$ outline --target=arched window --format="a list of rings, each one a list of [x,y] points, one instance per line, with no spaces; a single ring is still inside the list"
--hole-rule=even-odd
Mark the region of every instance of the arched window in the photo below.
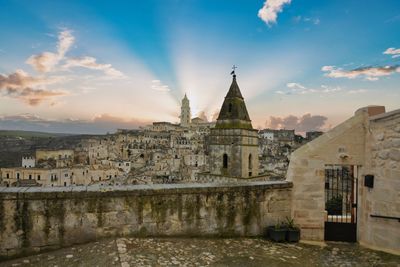
[[[252,164],[253,166],[252,161],[252,154],[249,154],[248,161],[248,167],[250,171],[252,168]]]
[[[228,155],[227,154],[223,154],[223,168],[226,168],[224,169],[228,168]]]

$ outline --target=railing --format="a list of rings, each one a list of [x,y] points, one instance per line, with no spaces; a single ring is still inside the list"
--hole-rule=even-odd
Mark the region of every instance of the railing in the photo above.
[[[375,215],[371,214],[370,217],[376,218],[380,218],[389,219],[398,220],[400,223],[400,217],[386,216],[379,215]]]

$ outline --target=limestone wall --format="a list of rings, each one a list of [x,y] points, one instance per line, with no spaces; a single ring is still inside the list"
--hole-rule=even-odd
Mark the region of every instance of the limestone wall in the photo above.
[[[400,109],[396,111],[372,117],[369,121],[370,126],[367,137],[368,141],[366,149],[367,161],[364,173],[374,175],[374,188],[369,188],[364,186],[364,176],[360,184],[360,213],[358,234],[360,243],[373,248],[395,253],[400,255],[400,224],[399,220],[379,218],[374,218],[370,215],[377,215],[395,217],[400,218]]]
[[[148,185],[117,187],[94,187],[44,188],[0,188],[0,257],[25,254],[95,240],[102,237],[131,235],[138,236],[256,236],[262,234],[264,227],[275,224],[279,220],[283,220],[290,215],[291,182],[255,182],[243,184],[217,185],[210,184]]]
[[[292,199],[292,214],[295,222],[301,226],[301,239],[323,241],[324,239],[325,205],[325,166],[331,164],[363,165],[364,161],[365,137],[365,123],[367,116],[366,111],[360,111],[354,116],[323,135],[301,147],[292,153],[287,175],[287,180],[293,182]]]
[[[400,222],[395,219],[374,218],[370,215],[377,215],[393,217],[400,217],[400,110],[384,113],[384,107],[376,106],[363,108],[357,111],[354,116],[318,138],[298,149],[292,154],[286,180],[293,182],[292,199],[292,215],[294,219],[301,227],[301,239],[324,241],[325,203],[324,186],[325,184],[325,171],[326,165],[350,165],[357,166],[355,173],[358,183],[357,230],[357,240],[362,244],[369,247],[393,253],[400,254]],[[370,189],[364,186],[365,174],[374,175],[374,187]]]

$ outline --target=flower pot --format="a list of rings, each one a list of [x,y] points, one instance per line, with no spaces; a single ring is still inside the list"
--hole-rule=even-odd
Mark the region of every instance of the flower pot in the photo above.
[[[286,241],[291,242],[298,242],[300,238],[300,229],[287,229],[286,234]]]
[[[277,242],[283,242],[285,241],[286,233],[287,229],[283,228],[277,228],[273,226],[268,228],[269,238],[274,241]]]

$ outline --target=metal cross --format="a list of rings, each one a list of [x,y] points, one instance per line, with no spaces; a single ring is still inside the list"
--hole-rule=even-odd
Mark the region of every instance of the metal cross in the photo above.
[[[237,67],[238,66],[233,65],[232,69],[234,70],[231,72],[231,75],[235,75],[235,71]]]

